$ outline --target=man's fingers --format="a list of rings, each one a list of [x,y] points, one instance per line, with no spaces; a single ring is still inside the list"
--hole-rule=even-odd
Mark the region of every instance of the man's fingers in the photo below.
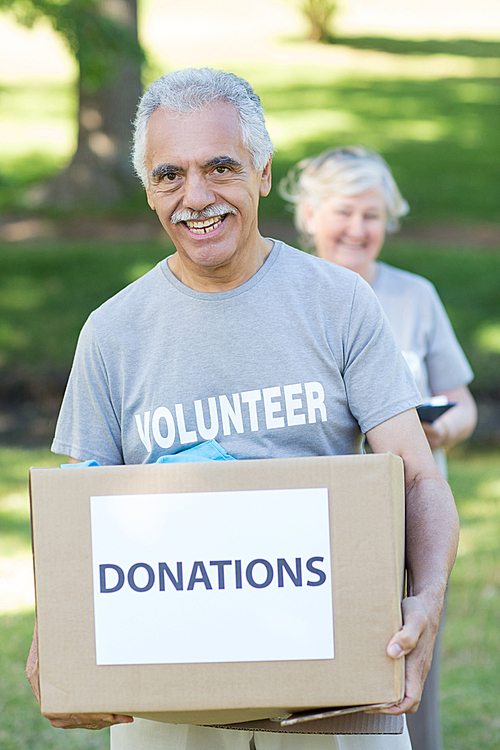
[[[118,723],[129,723],[133,721],[133,717],[127,715],[109,714],[47,714],[46,717],[53,727],[66,729],[77,728],[81,728],[93,730],[98,730],[103,729]]]
[[[427,620],[424,613],[417,604],[413,598],[403,600],[403,619],[404,623],[402,627],[393,637],[390,641],[387,647],[387,653],[389,657],[396,659],[409,654],[416,646],[427,625]]]

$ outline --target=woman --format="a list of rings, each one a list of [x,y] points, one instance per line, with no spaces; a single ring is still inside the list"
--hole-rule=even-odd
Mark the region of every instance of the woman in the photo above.
[[[386,162],[377,154],[358,147],[345,147],[328,150],[316,157],[299,163],[281,184],[281,195],[295,205],[295,223],[306,245],[313,248],[318,256],[359,273],[373,288],[392,326],[396,339],[415,378],[424,402],[439,396],[455,405],[432,423],[422,423],[437,463],[446,477],[445,449],[471,436],[478,419],[476,405],[467,385],[474,376],[454,333],[447,315],[433,285],[422,277],[390,266],[377,260],[387,231],[396,231],[400,217],[408,213],[408,205],[402,197]],[[438,750],[442,747],[438,703],[438,659],[434,657],[433,666],[427,678],[419,711],[407,719],[414,750]]]

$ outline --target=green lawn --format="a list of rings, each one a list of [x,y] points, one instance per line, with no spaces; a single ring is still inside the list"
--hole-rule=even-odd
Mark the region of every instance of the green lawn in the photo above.
[[[460,549],[450,586],[442,677],[442,710],[446,750],[499,750],[498,676],[500,672],[500,645],[498,625],[500,618],[500,485],[499,471],[500,451],[480,452],[455,449],[450,460],[450,481],[455,494],[462,525]],[[0,747],[4,750],[58,750],[87,750],[108,748],[107,733],[54,730],[40,715],[24,674],[24,665],[31,638],[33,615],[30,607],[0,615],[0,713]],[[30,542],[27,476],[29,466],[57,465],[60,459],[45,450],[36,451],[0,448],[0,561],[28,559]]]
[[[468,454],[459,450],[450,464],[450,482],[455,494],[461,522],[461,537],[459,555],[451,578],[443,664],[442,689],[442,711],[447,750],[494,750],[500,749],[500,713],[498,707],[498,697],[500,685],[500,489],[500,450],[487,453]]]

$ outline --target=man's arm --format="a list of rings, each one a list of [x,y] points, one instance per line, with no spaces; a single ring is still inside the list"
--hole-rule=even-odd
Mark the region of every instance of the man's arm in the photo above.
[[[391,453],[401,456],[404,462],[406,503],[406,559],[408,595],[403,602],[403,626],[388,643],[387,652],[391,658],[406,657],[405,697],[400,705],[380,712],[397,714],[416,711],[421,698],[424,681],[431,664],[433,647],[437,633],[448,580],[457,553],[459,525],[454,499],[449,486],[437,468],[416,412],[413,408],[386,421],[366,433],[373,453]]]

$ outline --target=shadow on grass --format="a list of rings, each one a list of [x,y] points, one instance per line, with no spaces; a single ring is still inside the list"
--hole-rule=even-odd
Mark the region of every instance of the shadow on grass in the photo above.
[[[491,40],[463,39],[440,40],[436,39],[418,40],[401,39],[373,36],[350,37],[346,36],[337,36],[331,35],[328,41],[329,44],[348,46],[355,49],[379,51],[397,55],[450,55],[477,58],[500,58],[500,41]]]

